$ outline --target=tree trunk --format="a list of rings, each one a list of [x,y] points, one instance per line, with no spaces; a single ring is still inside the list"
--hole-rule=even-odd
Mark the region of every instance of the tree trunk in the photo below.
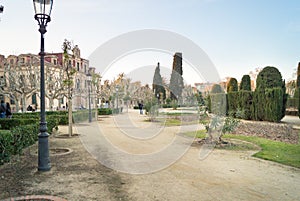
[[[72,119],[72,100],[69,99],[68,102],[68,113],[69,127],[68,129],[69,135],[70,138],[73,134],[72,125],[73,124]]]
[[[54,101],[52,97],[50,97],[49,100],[49,104],[51,111],[54,111],[53,105],[55,105],[53,103]]]
[[[19,100],[15,99],[16,111],[17,112],[19,112]]]
[[[23,94],[21,99],[22,105],[22,112],[26,112],[27,109],[26,104],[26,98],[24,94]]]

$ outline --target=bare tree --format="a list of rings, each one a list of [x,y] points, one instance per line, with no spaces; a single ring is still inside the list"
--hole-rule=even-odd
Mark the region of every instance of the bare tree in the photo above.
[[[22,59],[15,64],[6,63],[4,66],[4,75],[3,82],[1,82],[0,92],[11,99],[15,101],[16,105],[16,109],[18,112],[20,103],[21,102],[22,107],[22,111],[25,112],[26,110],[26,100],[35,93],[39,90],[39,59],[34,55],[28,55],[28,61],[23,61]]]
[[[54,100],[57,99],[57,100],[61,98],[66,95],[66,91],[64,89],[64,79],[61,79],[65,77],[64,74],[64,69],[50,64],[49,63],[46,67],[46,73],[45,71],[46,77],[45,83],[46,81],[46,89],[45,94],[46,96],[49,100],[49,105],[51,110],[53,110]]]
[[[69,124],[68,131],[70,138],[73,134],[73,132],[72,125],[73,125],[72,118],[72,103],[74,83],[74,77],[76,73],[76,69],[72,67],[70,58],[69,51],[72,50],[72,46],[71,42],[66,39],[65,40],[62,46],[64,58],[63,65],[64,72],[65,74],[63,82],[64,86],[68,87],[67,88],[67,92],[68,108],[68,122]]]

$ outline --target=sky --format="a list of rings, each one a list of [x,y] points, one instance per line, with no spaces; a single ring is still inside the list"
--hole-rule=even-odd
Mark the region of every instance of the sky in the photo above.
[[[300,59],[300,0],[188,0],[184,1],[174,0],[63,0],[54,0],[53,10],[51,15],[52,21],[48,24],[45,39],[45,48],[47,52],[61,52],[61,46],[65,38],[72,41],[81,48],[81,56],[88,59],[91,54],[100,46],[111,39],[128,32],[145,29],[154,29],[170,31],[186,37],[198,45],[207,55],[215,66],[221,78],[228,77],[234,77],[239,80],[246,74],[258,67],[273,66],[277,67],[282,74],[283,78],[287,80],[291,79]],[[33,2],[29,0],[0,0],[0,5],[4,5],[4,13],[0,14],[0,54],[7,56],[11,54],[32,53],[39,53],[40,43],[37,21],[34,20]],[[173,57],[164,53],[152,55],[147,53],[142,58],[137,55],[136,60],[144,60],[146,55],[148,59],[142,64],[129,63],[130,58],[124,63],[116,62],[115,73],[124,72],[128,73],[133,66],[140,65],[144,66],[155,65],[159,62],[167,68],[171,68]],[[188,76],[194,73],[187,73],[188,64],[184,63],[183,67],[184,75]],[[187,78],[188,82],[201,82],[200,78]]]

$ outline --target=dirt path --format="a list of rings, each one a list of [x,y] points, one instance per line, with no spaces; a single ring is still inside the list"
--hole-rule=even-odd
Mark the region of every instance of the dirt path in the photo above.
[[[167,166],[163,170],[155,172],[149,170],[150,174],[135,175],[127,174],[124,179],[130,180],[130,184],[124,186],[130,197],[134,200],[299,200],[300,194],[300,170],[275,163],[261,160],[250,157],[253,153],[249,152],[230,151],[222,150],[213,150],[208,157],[203,160],[199,160],[199,156],[200,146],[189,146],[190,148],[181,159],[177,160],[173,165]],[[119,168],[115,161],[121,161],[121,166],[132,166],[127,169],[121,167],[121,171],[131,171],[133,166],[147,169],[155,167],[152,161],[134,160],[136,154],[142,154],[146,157],[157,150],[161,151],[166,146],[170,145],[176,137],[181,137],[177,133],[194,129],[194,127],[188,127],[184,128],[174,127],[170,128],[160,127],[156,124],[148,124],[143,121],[147,117],[142,117],[135,113],[131,113],[104,119],[100,124],[100,131],[106,139],[115,147],[130,154],[129,158],[118,153],[113,153],[106,149],[107,155],[110,161],[114,161],[114,168]],[[99,161],[103,162],[101,157],[98,158],[101,148],[93,153],[98,143],[87,148]],[[163,162],[158,154],[154,163],[159,163]],[[96,142],[97,134],[91,139]],[[190,143],[181,139],[180,143]],[[154,134],[151,138],[151,132],[147,134],[150,129]],[[144,136],[143,141],[137,136]],[[139,129],[132,129],[133,126]],[[140,166],[140,163],[144,163],[144,165]]]
[[[98,123],[88,124],[82,124],[78,126],[76,132],[81,134],[80,138],[63,139],[50,137],[50,148],[68,147],[74,151],[67,155],[51,156],[52,170],[46,173],[37,173],[36,168],[37,162],[36,145],[25,151],[23,156],[17,157],[10,163],[0,167],[0,200],[5,198],[23,195],[52,195],[61,197],[71,201],[96,200],[136,200],[140,201],[165,200],[240,200],[299,200],[300,194],[300,170],[275,163],[261,160],[250,157],[251,152],[228,151],[215,149],[203,160],[199,160],[200,145],[195,146],[190,144],[190,138],[184,137],[179,133],[195,129],[195,126],[177,127],[166,127],[145,122],[146,117],[138,115],[135,111],[131,111],[127,114],[102,119]],[[116,171],[118,168],[124,172],[132,172],[148,171],[148,174],[129,174]],[[66,133],[67,127],[60,127],[60,133]],[[188,147],[187,152],[180,155],[181,151]],[[115,168],[109,169],[101,164]],[[171,144],[174,149],[167,149]],[[164,163],[171,158],[171,163]],[[163,170],[156,171],[159,167]],[[110,145],[117,149],[111,149]],[[169,151],[166,155],[163,151]]]

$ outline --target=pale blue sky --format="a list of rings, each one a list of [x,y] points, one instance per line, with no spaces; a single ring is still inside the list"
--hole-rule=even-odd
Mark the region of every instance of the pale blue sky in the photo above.
[[[230,76],[240,80],[243,74],[246,74],[258,67],[263,67],[270,65],[277,67],[285,79],[289,79],[300,60],[300,0],[180,0],[94,0],[54,0],[52,19],[48,26],[48,31],[46,35],[46,52],[60,52],[64,37],[71,40],[80,47],[82,56],[86,58],[99,46],[110,39],[124,33],[141,29],[161,29],[175,32],[190,39],[200,46],[209,56],[222,77]],[[33,4],[31,0],[0,0],[0,4],[5,6],[4,14],[0,14],[1,19],[0,26],[0,53],[4,55],[26,53],[38,53],[40,42],[37,22],[33,18]]]

